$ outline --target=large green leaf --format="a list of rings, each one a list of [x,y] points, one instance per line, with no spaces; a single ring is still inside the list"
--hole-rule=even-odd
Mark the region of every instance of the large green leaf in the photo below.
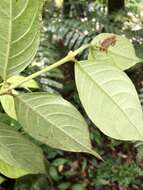
[[[93,47],[90,49],[88,59],[91,60],[101,60],[105,62],[107,62],[116,66],[123,70],[127,69],[131,67],[137,63],[141,61],[141,59],[136,56],[134,48],[131,42],[125,37],[118,35],[117,35],[110,33],[103,33],[96,36],[91,43]],[[101,47],[102,42],[103,43],[105,47],[109,45],[108,49],[103,51]],[[115,44],[113,43],[114,44],[110,43],[113,41],[111,39],[114,35],[115,37]]]
[[[33,137],[46,144],[53,147],[69,151],[82,152],[87,152],[92,154],[98,157],[101,157],[97,153],[92,150],[89,137],[89,133],[88,128],[83,118],[73,105],[72,105],[61,97],[56,95],[52,95],[45,93],[30,93],[22,95],[16,97],[15,100],[17,115],[18,120],[27,132]]]
[[[35,174],[38,173],[42,173],[44,172],[43,155],[40,149],[34,144],[25,137],[11,127],[5,124],[1,123],[0,124],[0,161],[3,161],[14,169],[16,169],[22,172],[24,172],[24,174],[29,173]],[[0,168],[2,173],[10,177],[15,177],[11,175],[13,174],[6,173],[6,170],[4,173],[4,163],[0,162]]]
[[[141,106],[134,86],[131,81],[125,73],[119,69],[109,64],[106,64],[101,61],[97,63],[92,61],[83,61],[75,64],[75,72],[77,88],[79,93],[80,101],[81,99],[82,104],[91,120],[95,123],[100,130],[105,134],[116,139],[125,140],[143,140],[143,118]]]
[[[10,77],[22,71],[32,60],[36,53],[39,42],[39,31],[40,29],[39,24],[39,20],[41,5],[42,0],[3,0],[0,4],[0,73],[1,77],[5,80]]]

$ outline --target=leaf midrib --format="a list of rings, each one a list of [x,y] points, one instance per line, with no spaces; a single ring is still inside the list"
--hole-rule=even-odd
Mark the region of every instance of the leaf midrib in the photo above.
[[[3,77],[4,81],[6,81],[7,75],[7,69],[9,60],[10,52],[12,37],[12,0],[10,0],[10,5],[9,3],[10,9],[10,13],[9,22],[9,26],[8,30],[9,32],[8,37],[8,41],[6,54],[4,66],[4,76]]]

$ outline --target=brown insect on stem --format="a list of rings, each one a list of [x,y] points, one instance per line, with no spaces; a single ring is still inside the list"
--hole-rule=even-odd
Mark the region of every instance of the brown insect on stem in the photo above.
[[[115,35],[112,36],[107,38],[103,40],[100,44],[100,51],[103,51],[107,53],[108,49],[110,46],[114,46],[115,45],[117,40]]]

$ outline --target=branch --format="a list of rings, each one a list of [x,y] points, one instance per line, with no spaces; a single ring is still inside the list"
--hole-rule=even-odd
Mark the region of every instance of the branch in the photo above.
[[[19,87],[26,82],[39,76],[44,73],[48,72],[49,71],[66,63],[66,62],[70,62],[71,61],[75,62],[75,57],[83,51],[88,48],[91,47],[91,44],[86,44],[74,51],[70,51],[64,58],[49,66],[48,66],[41,70],[27,77],[23,80],[16,84],[14,84],[6,88],[1,88],[0,92],[0,96],[6,94],[10,92],[14,89],[18,87]]]

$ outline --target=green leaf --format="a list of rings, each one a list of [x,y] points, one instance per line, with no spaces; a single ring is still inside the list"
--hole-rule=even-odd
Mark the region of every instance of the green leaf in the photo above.
[[[8,125],[16,129],[16,130],[20,130],[22,128],[18,121],[17,121],[10,117],[5,113],[1,113],[0,111],[0,123],[3,123]]]
[[[137,63],[141,61],[141,59],[136,56],[134,48],[131,42],[125,37],[118,35],[117,35],[110,33],[103,33],[96,36],[91,43],[93,47],[90,49],[88,59],[91,60],[102,61],[107,62],[111,64],[116,66],[122,70],[125,70],[133,66]],[[105,40],[109,39],[114,36],[115,36],[116,42],[115,40],[115,44],[111,44]],[[101,50],[101,44],[104,42],[105,45],[110,44],[106,51]]]
[[[0,73],[1,77],[5,80],[10,77],[17,74],[23,70],[30,64],[34,57],[37,50],[37,48],[39,44],[39,32],[40,34],[39,20],[41,5],[42,0],[18,0],[20,1],[12,0],[5,0],[0,3],[0,42],[1,46],[0,51]]]
[[[11,127],[5,124],[1,123],[0,124],[0,161],[2,161],[9,165],[15,169],[19,169],[19,171],[17,172],[21,172],[25,170],[25,173],[29,174],[33,174],[42,173],[44,172],[43,155],[40,149],[34,144],[25,137]],[[14,177],[12,173],[11,174],[11,168],[9,168],[10,170],[4,171],[4,163],[0,162],[0,168],[2,169],[1,173],[2,171],[6,176],[10,177]],[[8,173],[5,172],[9,171],[8,172]],[[18,175],[18,173],[17,174],[14,175]]]
[[[87,190],[85,188],[85,184],[74,184],[73,186],[72,184],[71,190]]]
[[[57,167],[61,165],[63,165],[69,162],[69,160],[62,158],[59,158],[55,159],[52,163],[53,166]]]
[[[70,188],[71,184],[72,183],[66,182],[61,183],[58,187],[58,190],[68,190]]]
[[[88,128],[83,118],[73,105],[72,105],[61,97],[57,95],[53,95],[45,93],[29,93],[15,97],[15,102],[18,120],[24,128],[24,130],[28,132],[31,136],[40,141],[52,147],[62,149],[67,151],[80,152],[87,152],[96,156],[100,159],[100,157],[96,152],[92,150],[89,137],[89,133]]]
[[[75,70],[76,82],[79,95],[80,99],[85,110],[90,118],[101,131],[105,134],[113,138],[123,140],[143,140],[143,118],[141,106],[138,97],[137,93],[134,86],[131,81],[125,73],[119,69],[111,65],[104,63],[101,61],[97,62],[89,61],[83,61],[75,64]]]
[[[29,173],[23,169],[19,169],[9,165],[10,164],[5,163],[4,161],[0,160],[0,173],[1,173],[6,176],[10,178],[18,178],[27,174]]]
[[[49,171],[48,171],[50,176],[51,176],[53,180],[58,182],[61,178],[61,177],[58,173],[57,169],[55,167],[51,166],[49,167]]]
[[[22,84],[20,84],[22,85],[18,87],[23,88],[27,88],[25,89],[30,88],[38,89],[39,88],[38,83],[34,80],[32,79],[28,81]],[[14,76],[8,79],[7,82],[13,85],[14,83],[14,85],[19,84],[19,82],[23,81],[23,80],[27,78],[23,76],[18,75],[20,76]]]
[[[0,186],[6,179],[4,177],[0,176]]]
[[[8,115],[16,120],[17,119],[16,114],[14,100],[13,96],[9,95],[4,95],[0,97],[0,99],[2,106],[4,110]]]

